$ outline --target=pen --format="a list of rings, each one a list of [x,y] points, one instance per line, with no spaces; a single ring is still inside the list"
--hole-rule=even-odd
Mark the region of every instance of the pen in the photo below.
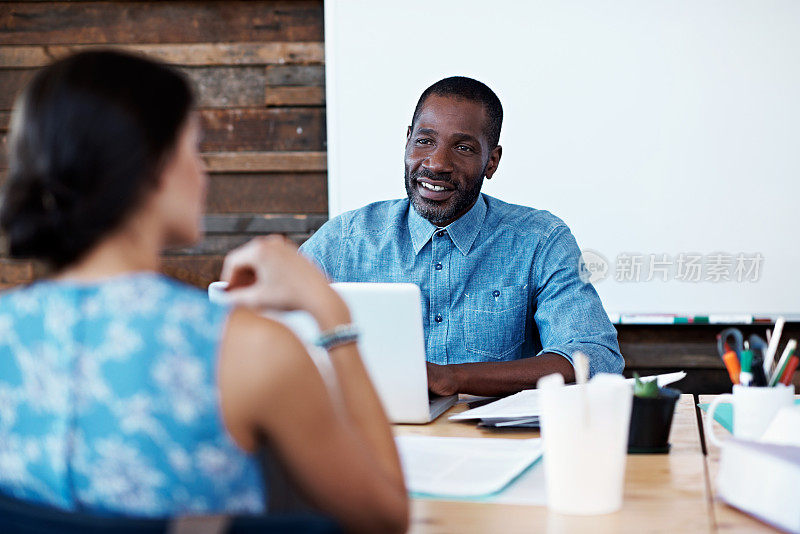
[[[753,378],[751,371],[751,367],[753,355],[753,352],[750,350],[748,342],[744,342],[744,349],[741,354],[741,368],[739,380],[739,383],[744,386],[750,386]]]
[[[776,367],[771,376],[769,382],[769,386],[773,386],[777,384],[782,377],[790,360],[794,354],[797,346],[797,342],[795,339],[791,339],[787,344],[781,357],[778,362]]]
[[[779,317],[776,321],[774,329],[768,343],[768,347],[766,353],[764,353],[763,368],[765,375],[769,375],[772,371],[772,365],[780,340],[781,335],[786,321],[784,317]]]

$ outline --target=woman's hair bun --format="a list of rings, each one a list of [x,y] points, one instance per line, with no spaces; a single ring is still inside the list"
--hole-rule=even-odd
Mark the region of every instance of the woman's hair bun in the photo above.
[[[165,65],[137,55],[110,50],[78,53],[58,61],[39,71],[17,99],[12,116],[9,138],[9,173],[0,208],[0,230],[5,234],[10,256],[17,258],[35,258],[60,268],[77,260],[120,224],[134,210],[147,190],[156,185],[164,160],[172,151],[193,104],[191,89],[184,76]]]

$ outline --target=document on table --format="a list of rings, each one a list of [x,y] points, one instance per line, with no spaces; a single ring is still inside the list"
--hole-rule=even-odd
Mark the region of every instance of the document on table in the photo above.
[[[419,494],[454,497],[465,497],[486,496],[500,491],[541,457],[542,452],[541,439],[460,438],[456,437],[398,436],[396,440],[407,486],[410,492]]]
[[[537,421],[540,414],[539,399],[539,391],[534,389],[523,391],[488,404],[450,416],[449,420],[463,420],[480,419],[495,426],[502,421],[512,423],[516,421],[529,424]],[[684,371],[672,373],[643,377],[642,381],[649,381],[656,380],[660,388],[677,381],[687,376]],[[628,383],[633,383],[635,379],[627,379]]]

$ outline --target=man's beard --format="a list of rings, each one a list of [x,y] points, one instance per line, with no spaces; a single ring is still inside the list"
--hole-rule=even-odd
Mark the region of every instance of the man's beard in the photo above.
[[[449,174],[438,174],[424,168],[411,174],[406,165],[405,172],[405,186],[407,194],[415,210],[424,218],[436,226],[440,226],[453,221],[456,217],[464,214],[475,202],[479,197],[485,173],[485,169],[481,173],[479,179],[470,180],[474,186],[467,188],[463,188],[450,180]],[[453,196],[444,201],[436,201],[424,198],[419,194],[417,178],[423,177],[438,181],[445,182],[454,188]]]

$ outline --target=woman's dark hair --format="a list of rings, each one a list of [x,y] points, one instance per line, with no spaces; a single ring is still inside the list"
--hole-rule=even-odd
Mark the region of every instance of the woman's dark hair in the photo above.
[[[17,99],[12,117],[9,141],[9,176],[0,208],[0,229],[4,233],[11,257],[39,259],[58,269],[77,260],[124,220],[142,200],[146,192],[156,186],[165,161],[175,148],[180,132],[193,106],[193,97],[189,84],[181,74],[164,65],[137,55],[106,50],[82,52],[60,60],[39,71]]]

